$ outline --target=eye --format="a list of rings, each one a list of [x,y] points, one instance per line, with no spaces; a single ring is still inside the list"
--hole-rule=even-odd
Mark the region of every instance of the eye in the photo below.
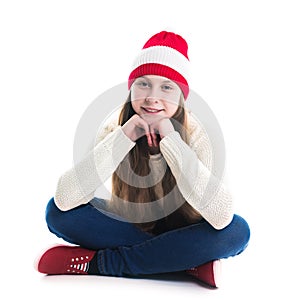
[[[146,88],[150,87],[150,85],[147,81],[139,80],[141,81],[137,81],[136,84],[138,86],[141,88]]]
[[[162,88],[163,90],[168,91],[172,90],[174,88],[170,85],[163,85]]]

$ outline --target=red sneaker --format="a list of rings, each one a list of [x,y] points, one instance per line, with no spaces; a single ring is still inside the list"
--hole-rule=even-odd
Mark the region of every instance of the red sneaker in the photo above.
[[[79,246],[69,246],[59,245],[50,248],[44,252],[41,256],[36,259],[35,264],[35,268],[38,272],[46,274],[56,275],[61,274],[88,274],[87,272],[89,265],[89,263],[95,255],[96,251],[94,251],[78,247]]]
[[[214,260],[216,261],[211,261],[209,262],[194,268],[187,270],[186,269],[186,273],[195,277],[201,281],[212,287],[219,287],[220,280],[221,274],[221,261],[219,260]]]

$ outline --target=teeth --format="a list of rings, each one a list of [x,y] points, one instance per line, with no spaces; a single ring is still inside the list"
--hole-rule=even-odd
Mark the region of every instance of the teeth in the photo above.
[[[146,111],[151,112],[157,112],[161,110],[148,109],[145,108]]]

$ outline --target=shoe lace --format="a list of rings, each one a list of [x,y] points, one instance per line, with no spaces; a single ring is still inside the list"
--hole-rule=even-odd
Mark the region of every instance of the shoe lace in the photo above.
[[[89,267],[89,262],[81,262],[84,261],[84,260],[89,258],[87,255],[85,258],[81,256],[81,257],[72,258],[71,261],[71,265],[70,263],[68,270],[67,268],[67,272],[77,273],[86,272],[88,271]]]

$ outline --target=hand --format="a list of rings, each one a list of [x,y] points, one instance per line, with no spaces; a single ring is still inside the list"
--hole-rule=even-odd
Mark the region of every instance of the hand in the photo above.
[[[159,134],[160,135],[160,139],[162,139],[167,135],[170,133],[175,131],[174,127],[172,123],[169,118],[163,118],[155,121],[149,125],[150,131],[150,135],[151,135],[154,146],[158,146],[157,139],[157,135],[155,134]]]
[[[169,118],[164,118],[160,120],[151,124],[150,127],[150,131],[157,131],[159,134],[161,139],[163,138],[170,133],[175,131],[174,127],[172,123]]]
[[[145,135],[147,136],[148,145],[152,148],[153,143],[150,132],[149,124],[137,114],[134,114],[122,127],[122,129],[126,136],[135,142],[137,140],[141,137]]]
[[[175,131],[174,127],[169,118],[149,118],[145,116],[140,117],[140,116],[136,114],[130,118],[122,127],[123,132],[134,142],[142,136],[146,135],[149,147],[158,147],[157,134],[159,134],[161,139],[171,132]]]

